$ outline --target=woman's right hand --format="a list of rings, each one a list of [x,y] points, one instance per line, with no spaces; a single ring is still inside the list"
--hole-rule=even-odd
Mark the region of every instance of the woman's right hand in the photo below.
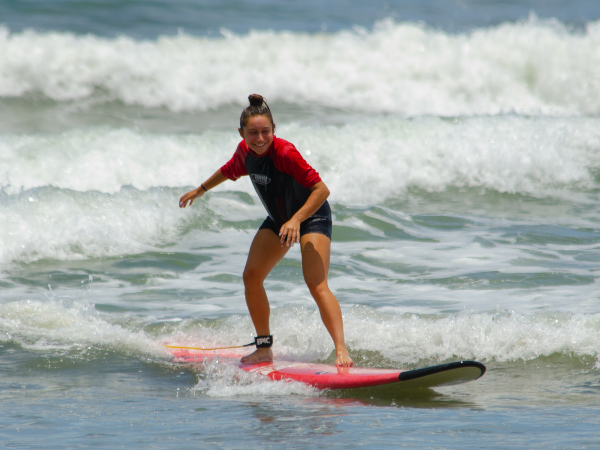
[[[188,192],[181,197],[179,201],[179,207],[181,208],[185,208],[189,202],[190,207],[192,205],[194,200],[201,197],[206,191],[200,187],[198,188]]]

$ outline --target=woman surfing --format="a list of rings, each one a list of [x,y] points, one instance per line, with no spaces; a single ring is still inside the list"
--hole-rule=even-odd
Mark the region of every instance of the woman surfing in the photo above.
[[[269,214],[260,227],[252,242],[243,275],[246,302],[257,334],[255,341],[257,347],[256,351],[242,358],[241,363],[258,363],[272,360],[272,337],[270,331],[270,307],[263,283],[269,273],[295,243],[300,243],[304,279],[319,309],[322,320],[333,340],[336,353],[335,365],[352,367],[353,363],[345,344],[342,315],[338,301],[328,287],[327,278],[329,268],[332,226],[331,211],[327,201],[330,191],[317,173],[302,157],[293,144],[275,136],[275,125],[269,106],[261,95],[254,94],[249,96],[250,105],[241,113],[239,133],[242,138],[232,158],[197,188],[183,195],[179,201],[179,207],[184,208],[213,188],[228,180],[235,180],[245,175],[249,176],[258,195]]]

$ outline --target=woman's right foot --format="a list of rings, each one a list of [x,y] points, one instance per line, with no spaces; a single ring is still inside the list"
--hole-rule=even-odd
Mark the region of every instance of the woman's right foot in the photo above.
[[[241,358],[240,362],[244,364],[254,364],[264,362],[273,362],[273,354],[271,348],[266,347],[264,348],[258,348],[257,350],[250,354]]]

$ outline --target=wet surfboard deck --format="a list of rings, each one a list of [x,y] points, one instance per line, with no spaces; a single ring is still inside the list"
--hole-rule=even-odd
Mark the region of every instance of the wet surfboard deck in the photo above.
[[[275,380],[292,380],[304,383],[319,389],[347,389],[379,386],[397,383],[399,388],[422,389],[454,385],[476,380],[485,374],[486,368],[484,364],[476,361],[461,361],[410,370],[351,367],[339,367],[328,364],[279,360],[253,364],[244,364],[240,362],[240,358],[249,351],[242,352],[227,350],[201,350],[169,348],[173,355],[175,362],[186,363],[203,363],[211,361],[217,361],[236,366],[245,371],[260,374]]]

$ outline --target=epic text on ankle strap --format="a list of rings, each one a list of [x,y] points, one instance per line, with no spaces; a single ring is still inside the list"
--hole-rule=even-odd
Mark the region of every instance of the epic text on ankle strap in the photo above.
[[[265,336],[259,336],[255,337],[255,344],[257,348],[267,348],[272,347],[273,341],[273,337],[272,335],[269,335]]]

